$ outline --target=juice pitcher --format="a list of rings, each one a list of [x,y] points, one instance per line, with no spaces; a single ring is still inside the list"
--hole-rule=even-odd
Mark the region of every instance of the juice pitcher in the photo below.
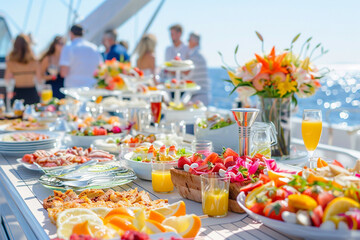
[[[259,153],[263,155],[267,158],[271,158],[271,146],[277,144],[276,131],[275,127],[272,122],[268,123],[264,122],[255,122],[251,128],[251,135],[250,139],[251,145],[251,156],[253,156],[257,153]]]

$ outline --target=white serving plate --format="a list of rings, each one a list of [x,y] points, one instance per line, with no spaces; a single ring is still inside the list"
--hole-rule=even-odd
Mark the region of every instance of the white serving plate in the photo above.
[[[30,170],[37,171],[43,171],[37,165],[24,162],[23,160],[22,162],[22,158],[20,158],[16,159],[16,161],[26,168]],[[77,164],[74,164],[65,166],[49,167],[43,167],[44,170],[61,170],[73,167],[74,165],[78,165]]]
[[[170,92],[177,92],[175,91],[182,92],[195,92],[201,90],[201,86],[197,85],[191,88],[184,88],[180,89],[176,88],[168,88],[164,85],[159,85],[156,87],[160,90]]]
[[[0,146],[14,146],[27,145],[25,146],[34,145],[39,145],[48,143],[55,142],[59,136],[60,135],[55,133],[46,131],[34,131],[32,132],[37,133],[49,136],[49,137],[50,138],[36,141],[27,141],[17,142],[3,141],[2,139],[6,136],[15,134],[19,134],[25,131],[18,131],[20,132],[12,133],[6,133],[0,134]]]
[[[70,137],[71,143],[71,145],[75,146],[86,147],[90,147],[90,146],[95,140],[102,139],[106,139],[110,137],[121,137],[125,135],[125,133],[120,133],[118,134],[107,135],[93,136],[77,136],[69,134],[66,135],[69,137]]]
[[[331,240],[348,239],[346,240],[355,239],[360,239],[360,230],[353,230],[349,231],[343,230],[326,230],[315,227],[309,226],[304,226],[296,224],[288,223],[281,221],[268,218],[254,213],[245,207],[245,201],[246,195],[242,192],[237,196],[237,201],[241,208],[243,208],[247,214],[251,217],[267,226],[285,234],[302,238],[307,239],[322,239]]]

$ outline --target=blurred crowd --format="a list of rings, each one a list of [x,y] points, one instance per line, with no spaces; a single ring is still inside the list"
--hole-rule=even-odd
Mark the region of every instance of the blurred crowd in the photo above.
[[[81,25],[73,25],[69,32],[70,41],[66,45],[66,39],[62,36],[56,36],[48,47],[40,57],[36,57],[31,49],[32,45],[31,36],[23,34],[19,34],[14,41],[13,48],[7,57],[6,62],[5,81],[9,85],[12,78],[15,84],[10,97],[13,101],[16,99],[23,99],[25,104],[32,104],[40,101],[36,86],[40,86],[44,84],[50,84],[53,91],[53,96],[60,99],[65,97],[59,90],[63,87],[69,88],[93,87],[95,83],[93,75],[99,64],[107,60],[115,59],[122,62],[129,62],[131,57],[128,53],[128,43],[125,41],[118,41],[118,37],[116,31],[112,29],[104,31],[102,43],[105,48],[104,52],[100,53],[97,46],[83,38],[84,30]],[[195,68],[191,71],[186,73],[186,78],[192,80],[202,87],[201,91],[192,97],[197,100],[202,100],[207,106],[209,99],[210,84],[208,78],[206,61],[200,51],[200,35],[196,33],[191,33],[188,38],[188,44],[182,42],[183,29],[181,25],[177,24],[169,28],[172,44],[165,49],[165,61],[169,61],[174,59],[189,60],[193,61]],[[159,72],[157,66],[155,50],[158,42],[154,34],[144,34],[135,50],[137,54],[136,66],[146,74],[156,76]]]

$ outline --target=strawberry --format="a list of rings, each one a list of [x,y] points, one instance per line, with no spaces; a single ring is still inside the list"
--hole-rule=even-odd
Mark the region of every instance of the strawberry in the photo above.
[[[202,155],[198,153],[194,153],[190,160],[191,160],[192,164],[193,163],[197,162],[202,161]]]
[[[216,163],[214,167],[212,168],[210,172],[217,172],[215,173],[219,172],[220,169],[226,170],[226,166],[225,168],[224,164],[220,163]]]
[[[321,225],[323,216],[323,210],[321,206],[319,204],[314,210],[309,212],[313,223],[316,227],[319,227]]]
[[[237,153],[233,150],[230,148],[226,148],[228,149],[223,148],[223,152],[222,154],[224,158],[227,158],[229,156],[239,157],[238,153]]]
[[[205,158],[205,160],[203,161],[208,162],[214,163],[216,162],[218,158],[218,154],[214,152],[210,154]]]
[[[234,156],[229,156],[225,158],[224,161],[225,167],[228,168],[235,165],[236,163],[235,158],[234,160]]]
[[[184,165],[186,164],[191,165],[191,161],[186,157],[185,156],[181,156],[178,161],[178,168],[183,169]]]

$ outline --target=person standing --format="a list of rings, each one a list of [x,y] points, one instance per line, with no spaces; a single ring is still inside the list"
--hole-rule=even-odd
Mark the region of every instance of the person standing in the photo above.
[[[66,88],[83,87],[91,87],[95,84],[95,79],[93,75],[98,66],[102,62],[102,58],[95,45],[89,42],[82,38],[83,34],[83,30],[82,26],[78,25],[73,25],[70,31],[70,35],[71,43],[63,48],[61,53],[59,62],[60,66],[60,75],[64,78],[64,85]]]
[[[60,92],[60,88],[64,87],[64,79],[60,75],[60,68],[59,61],[61,52],[65,42],[64,38],[60,36],[56,36],[52,42],[49,47],[43,55],[40,60],[41,66],[41,72],[44,77],[42,78],[46,80],[46,84],[50,84],[52,86],[53,96],[59,99],[61,99],[65,97],[63,93]]]
[[[115,30],[106,30],[104,34],[102,42],[105,48],[105,52],[103,53],[102,54],[104,60],[111,60],[114,58],[119,61],[124,62],[129,62],[130,58],[125,47],[119,44],[116,44],[117,34]]]
[[[12,50],[6,59],[6,68],[4,77],[6,84],[9,84],[11,79],[15,79],[14,96],[12,102],[16,99],[23,99],[25,104],[31,104],[38,103],[40,100],[36,87],[36,80],[41,83],[41,76],[39,64],[34,55],[31,49],[30,44],[30,40],[27,35],[23,34],[19,34],[16,38],[14,42]]]
[[[200,100],[206,105],[208,105],[210,101],[209,102],[210,90],[211,90],[210,85],[210,81],[208,77],[207,66],[206,60],[203,56],[200,51],[200,35],[195,33],[191,33],[189,37],[188,44],[189,50],[188,54],[187,59],[192,60],[194,65],[194,69],[189,73],[189,79],[193,80],[196,83],[201,86],[201,90],[192,95],[192,101]]]
[[[157,41],[155,36],[152,34],[146,34],[141,39],[137,49],[138,56],[137,63],[137,67],[144,72],[145,75],[155,74],[155,67],[156,69],[155,60],[155,49]]]
[[[176,24],[170,27],[170,32],[173,45],[167,47],[165,54],[165,61],[168,61],[173,60],[179,53],[181,59],[185,59],[188,53],[188,48],[181,40],[181,38],[183,30],[182,26],[178,24]]]

